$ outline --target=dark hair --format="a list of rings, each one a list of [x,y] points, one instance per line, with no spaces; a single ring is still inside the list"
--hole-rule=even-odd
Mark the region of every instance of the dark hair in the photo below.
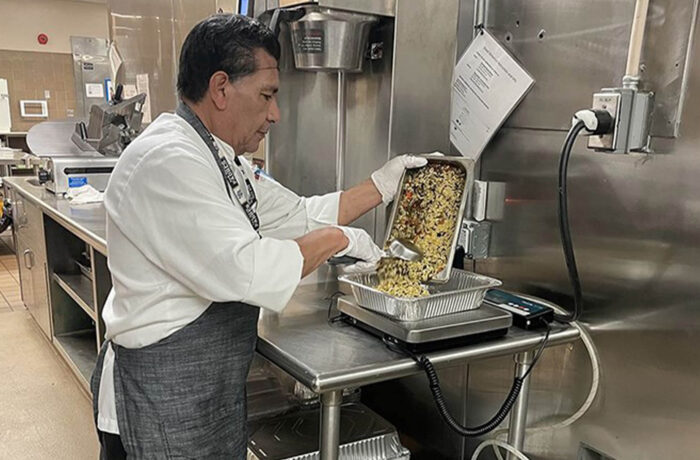
[[[245,16],[230,14],[217,14],[207,18],[195,25],[186,38],[182,47],[179,63],[177,87],[180,97],[195,102],[200,101],[206,93],[211,76],[218,71],[227,72],[230,82],[256,72],[255,49],[263,49],[278,61],[280,56],[280,46],[278,40],[269,28],[260,22]]]

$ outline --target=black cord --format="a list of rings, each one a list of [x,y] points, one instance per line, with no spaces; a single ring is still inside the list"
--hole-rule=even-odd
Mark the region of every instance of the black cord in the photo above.
[[[544,323],[546,326],[546,331],[545,336],[542,341],[534,357],[532,362],[522,377],[523,379],[527,377],[533,369],[543,353],[550,336],[551,330],[551,326],[548,322],[544,321]]]
[[[569,224],[568,207],[567,180],[567,174],[569,161],[572,149],[577,136],[585,127],[584,121],[579,121],[572,126],[568,133],[562,149],[559,163],[558,182],[558,221],[561,241],[567,267],[569,279],[573,290],[574,308],[573,313],[566,315],[555,315],[555,320],[565,323],[576,321],[580,318],[582,311],[582,290],[575,257]]]
[[[506,398],[499,410],[489,421],[475,427],[466,427],[462,425],[450,414],[442,391],[437,373],[431,361],[424,355],[419,356],[395,342],[384,339],[384,343],[392,350],[401,352],[411,357],[424,371],[429,381],[429,387],[441,417],[452,430],[464,437],[478,437],[493,431],[503,422],[516,402],[524,382],[542,355],[549,338],[551,330],[550,326],[547,322],[547,331],[529,367],[522,377],[516,377]]]
[[[332,311],[333,307],[337,301],[338,298],[345,294],[341,291],[336,291],[324,300],[329,300],[329,304],[327,310],[327,323],[332,326],[342,320],[343,316],[341,313],[335,316],[331,316]]]

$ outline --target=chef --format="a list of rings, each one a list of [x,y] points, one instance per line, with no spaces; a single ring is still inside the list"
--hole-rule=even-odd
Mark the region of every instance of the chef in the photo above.
[[[253,169],[240,155],[255,151],[271,125],[280,119],[276,96],[279,85],[279,43],[270,30],[259,22],[243,16],[219,14],[204,20],[192,28],[181,49],[177,87],[181,102],[175,114],[162,113],[121,155],[103,199],[107,214],[107,243],[113,288],[103,308],[106,340],[91,381],[102,459],[126,458],[145,459],[175,458],[244,459],[247,445],[245,381],[255,347],[259,307],[280,312],[290,299],[300,280],[333,256],[347,255],[375,263],[382,253],[365,231],[345,226],[379,204],[391,201],[405,167],[420,167],[426,160],[411,156],[396,157],[362,183],[346,191],[304,199]]]

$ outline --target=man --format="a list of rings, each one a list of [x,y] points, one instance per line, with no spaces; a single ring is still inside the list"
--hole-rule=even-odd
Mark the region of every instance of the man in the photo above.
[[[346,191],[303,199],[273,181],[255,173],[239,154],[255,151],[271,125],[280,119],[277,105],[279,44],[269,29],[250,18],[232,15],[215,15],[196,25],[183,43],[177,86],[182,101],[175,114],[162,114],[124,151],[111,177],[104,202],[107,213],[107,241],[113,288],[103,310],[107,342],[101,351],[91,384],[103,458],[226,458],[245,459],[246,447],[245,381],[255,346],[259,307],[280,311],[287,303],[300,280],[334,255],[348,255],[374,263],[382,254],[365,231],[343,227],[382,202],[390,202],[405,167],[421,166],[426,160],[408,156],[394,158],[364,183]]]

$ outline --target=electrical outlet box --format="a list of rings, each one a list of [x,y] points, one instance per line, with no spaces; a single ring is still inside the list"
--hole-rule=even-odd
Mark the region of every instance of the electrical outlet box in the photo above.
[[[593,99],[592,109],[597,110],[605,110],[609,112],[614,119],[615,127],[612,133],[603,135],[593,135],[588,138],[588,148],[599,150],[615,150],[617,141],[616,137],[618,132],[617,125],[619,120],[620,104],[621,95],[618,93],[602,92],[594,94]]]
[[[506,183],[502,182],[486,181],[475,180],[474,185],[472,199],[472,215],[475,221],[480,222],[485,220],[496,221],[502,220],[504,215],[506,188]]]
[[[655,100],[654,93],[650,92],[635,92],[634,103],[632,109],[630,125],[628,133],[628,138],[627,147],[629,151],[642,152],[649,152],[651,124]]]
[[[471,260],[479,260],[488,258],[489,254],[490,239],[492,226],[490,222],[479,222],[471,220],[463,220],[458,241],[458,245],[464,248],[466,257]]]
[[[614,117],[613,132],[605,135],[593,135],[589,137],[588,147],[595,150],[615,153],[648,152],[649,146],[651,121],[654,103],[654,94],[650,92],[641,92],[633,88],[623,87],[619,88],[605,88],[599,93],[594,94],[592,109],[597,110],[606,110]]]

